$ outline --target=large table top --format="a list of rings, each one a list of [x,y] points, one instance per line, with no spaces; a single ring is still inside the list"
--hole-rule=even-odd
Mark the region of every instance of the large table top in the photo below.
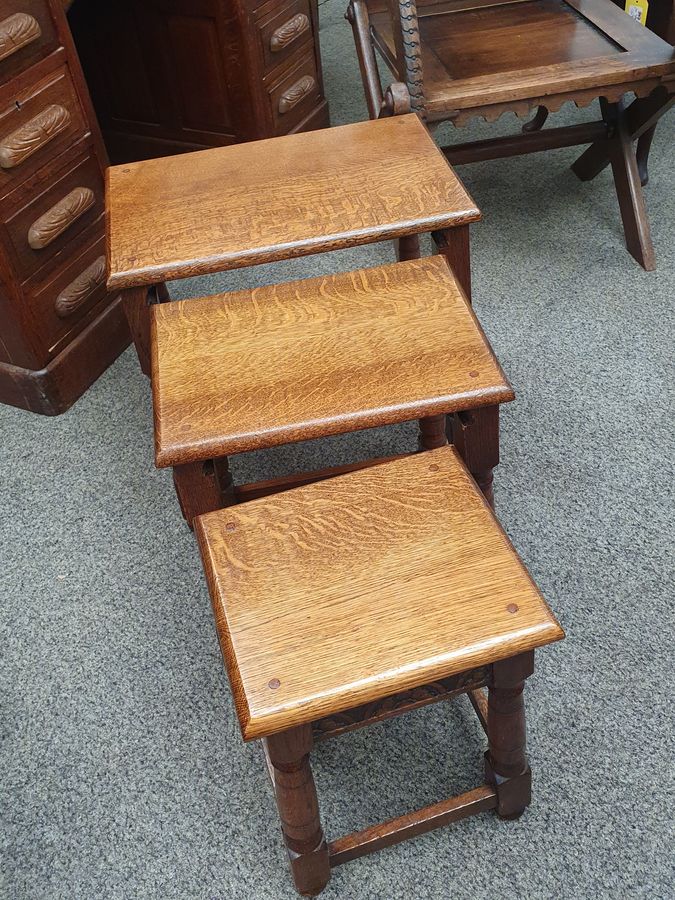
[[[408,115],[112,167],[107,176],[109,288],[123,288],[192,276],[377,241],[473,222],[481,217],[476,206],[416,115]]]

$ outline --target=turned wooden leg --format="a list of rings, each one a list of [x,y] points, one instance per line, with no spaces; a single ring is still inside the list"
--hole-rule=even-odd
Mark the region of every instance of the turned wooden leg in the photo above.
[[[649,180],[648,163],[649,155],[656,128],[655,124],[643,134],[638,140],[636,151],[636,156],[641,185],[646,186]]]
[[[398,261],[403,261],[420,258],[421,252],[419,235],[409,235],[401,238],[396,241],[396,253]]]
[[[148,292],[146,287],[126,289],[122,294],[122,303],[142,371],[146,376],[150,377],[150,334],[148,300]]]
[[[197,516],[229,506],[236,502],[234,486],[227,458],[174,466],[173,473],[174,484],[183,516],[191,529],[193,526],[193,519]]]
[[[319,894],[328,883],[330,876],[329,851],[320,821],[318,801],[309,759],[309,755],[312,748],[312,733],[310,725],[305,725],[268,737],[264,741],[284,839],[288,852],[292,874],[296,888],[301,895],[312,896]]]
[[[488,688],[488,705],[487,726],[489,749],[485,758],[486,780],[496,787],[498,798],[497,811],[500,817],[510,819],[519,817],[531,801],[531,774],[526,755],[526,730],[523,691],[525,679],[533,672],[533,651],[494,663]]]
[[[491,507],[494,507],[493,478],[493,469],[499,464],[499,405],[458,413],[447,417],[448,437],[457,449]]]
[[[433,416],[424,418],[419,420],[419,432],[418,445],[421,450],[430,450],[442,447],[448,444],[448,440],[446,432],[446,416],[443,414]]]
[[[469,303],[471,303],[471,275],[470,252],[470,240],[469,225],[463,225],[432,233],[433,240],[437,248],[438,253],[444,256],[461,287]]]

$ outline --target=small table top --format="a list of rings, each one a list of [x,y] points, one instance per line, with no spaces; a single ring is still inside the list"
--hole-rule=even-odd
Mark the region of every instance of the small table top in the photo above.
[[[258,738],[533,649],[562,638],[564,634],[453,447],[445,447],[201,516],[195,524],[213,604],[216,621],[244,739]]]
[[[152,371],[157,466],[168,466],[434,415],[509,401],[515,396],[444,257],[434,256],[386,266],[153,306]]]
[[[416,115],[407,115],[112,167],[106,172],[109,289],[130,287],[203,274],[383,240],[478,221],[480,212]]]

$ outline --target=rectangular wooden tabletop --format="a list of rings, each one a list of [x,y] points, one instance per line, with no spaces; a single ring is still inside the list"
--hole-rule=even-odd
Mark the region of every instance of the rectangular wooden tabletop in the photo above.
[[[559,640],[564,634],[453,447],[446,447],[201,516],[195,524],[211,593],[217,626],[244,737],[248,740],[311,721]]]
[[[416,115],[407,115],[112,167],[107,172],[107,208],[109,288],[122,288],[209,273],[468,223],[481,218],[478,209]]]
[[[435,256],[386,266],[154,306],[152,337],[152,377],[157,465],[167,466],[386,424],[512,400],[513,392],[443,256]]]

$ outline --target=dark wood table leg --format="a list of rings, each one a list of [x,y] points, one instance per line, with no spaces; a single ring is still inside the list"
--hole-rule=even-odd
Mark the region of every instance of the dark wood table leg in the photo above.
[[[656,268],[655,255],[639,170],[631,136],[622,104],[609,104],[603,102],[603,114],[612,128],[613,136],[609,138],[609,152],[617,196],[622,218],[627,249],[640,265],[646,270],[651,271]]]
[[[418,445],[421,450],[430,450],[439,448],[448,444],[447,430],[446,425],[446,417],[444,413],[439,415],[427,417],[419,420],[419,432]]]
[[[452,268],[454,260],[465,282],[460,282],[466,293],[467,278],[470,299],[470,274],[468,232],[468,226],[460,226],[446,231],[434,233],[434,241],[439,248],[439,252],[445,254]],[[446,416],[442,414],[419,420],[419,432],[418,445],[421,450],[432,450],[448,444]],[[397,256],[399,261],[420,258],[420,241],[418,235],[402,237],[397,243]]]
[[[305,725],[268,737],[264,741],[285,843],[288,851],[291,869],[296,888],[301,895],[315,896],[324,889],[330,878],[329,850],[320,821],[318,799],[308,756],[312,748],[312,734],[311,725]]]
[[[421,252],[419,235],[410,235],[398,239],[396,242],[396,255],[398,261],[403,261],[420,258]]]
[[[419,420],[419,430],[418,445],[421,450],[434,449],[445,445],[447,441],[445,434],[445,416],[441,415]],[[420,258],[421,252],[419,235],[410,235],[399,239],[396,243],[396,250],[398,262]]]
[[[494,507],[493,478],[493,469],[499,464],[499,405],[457,413],[448,418],[448,436],[457,449],[491,507]]]
[[[173,470],[174,485],[182,513],[189,527],[193,528],[193,519],[197,516],[232,505],[236,502],[234,485],[227,458],[224,457],[214,461],[198,462],[175,466]]]
[[[122,292],[122,303],[142,372],[149,377],[150,373],[150,342],[148,300],[148,287],[141,287],[128,289]]]
[[[541,130],[547,119],[550,111],[544,105],[539,105],[534,117],[522,126],[522,133],[532,133]]]
[[[150,307],[155,303],[169,301],[168,293],[165,284],[161,283],[154,286],[128,289],[122,292],[122,302],[142,371],[149,378],[151,374],[150,345]]]
[[[533,651],[492,664],[492,679],[488,686],[488,708],[487,725],[489,749],[485,757],[486,780],[496,788],[498,799],[497,811],[500,817],[510,819],[519,817],[530,803],[531,795],[531,774],[526,755],[526,735],[525,712],[523,696],[524,681],[533,672],[534,656]]]
[[[625,112],[625,120],[627,128],[633,141],[638,139],[655,125],[658,121],[675,103],[675,93],[669,93],[665,87],[659,87],[648,97],[634,100]],[[607,167],[610,163],[609,140],[603,139],[592,143],[575,162],[572,166],[574,173],[583,181],[591,180]]]
[[[470,237],[469,224],[439,231],[433,232],[432,237],[438,253],[446,259],[469,304],[471,304],[472,300],[470,249]],[[445,428],[448,441],[453,442],[453,422],[456,416],[447,416]],[[491,491],[491,474],[489,498],[491,505],[495,505]],[[461,432],[461,427],[458,423],[454,431]],[[420,434],[420,446],[425,447]],[[458,445],[459,449],[466,461],[466,457]],[[440,443],[433,446],[442,446]]]
[[[463,225],[441,231],[433,232],[432,236],[437,249],[438,253],[444,256],[462,289],[469,303],[471,303],[471,275],[470,252],[470,238],[469,225]]]

